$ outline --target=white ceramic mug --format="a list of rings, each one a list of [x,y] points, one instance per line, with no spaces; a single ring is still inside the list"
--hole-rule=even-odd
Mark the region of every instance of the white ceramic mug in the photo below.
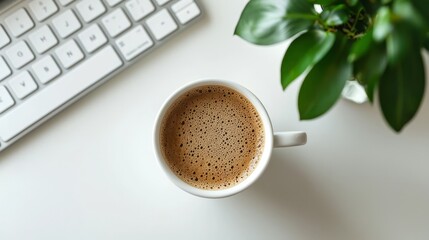
[[[305,144],[307,140],[307,136],[305,132],[279,132],[273,133],[272,125],[269,117],[263,105],[255,95],[247,89],[242,86],[232,82],[216,80],[203,80],[201,81],[193,82],[179,89],[169,97],[163,105],[156,119],[154,133],[154,144],[156,156],[162,168],[169,178],[180,188],[187,192],[197,196],[209,198],[220,198],[230,196],[238,193],[244,190],[253,184],[262,174],[269,162],[273,147],[274,148],[296,146]],[[181,96],[190,89],[206,85],[218,85],[228,87],[233,89],[245,96],[254,106],[258,112],[264,126],[265,142],[263,151],[260,159],[256,167],[250,175],[244,180],[231,188],[216,190],[206,190],[194,187],[188,184],[175,175],[175,174],[170,168],[163,155],[159,142],[160,141],[161,123],[170,106]]]

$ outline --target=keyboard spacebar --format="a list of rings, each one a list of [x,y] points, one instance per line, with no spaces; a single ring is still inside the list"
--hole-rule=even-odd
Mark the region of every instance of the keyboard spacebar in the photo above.
[[[20,133],[53,111],[60,107],[65,103],[122,65],[122,61],[112,47],[108,46],[103,49],[69,72],[59,78],[53,83],[39,92],[32,96],[24,102],[0,118],[0,138],[7,142]]]

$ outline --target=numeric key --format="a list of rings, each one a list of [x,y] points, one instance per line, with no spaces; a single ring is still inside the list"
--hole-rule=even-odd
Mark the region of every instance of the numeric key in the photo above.
[[[31,9],[35,16],[37,20],[41,22],[42,21],[46,19],[58,11],[58,7],[56,5],[53,1],[54,0],[34,0],[29,3],[30,10]]]
[[[10,31],[15,37],[19,37],[20,36],[32,28],[33,28],[34,24],[34,23],[26,11],[22,8],[21,8],[5,19],[5,22]]]

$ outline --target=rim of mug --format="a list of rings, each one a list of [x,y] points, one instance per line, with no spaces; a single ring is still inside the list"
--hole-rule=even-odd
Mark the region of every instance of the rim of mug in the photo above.
[[[268,114],[265,108],[261,102],[250,90],[239,84],[230,81],[222,80],[214,80],[202,79],[186,84],[175,91],[166,99],[158,113],[156,118],[153,137],[153,144],[154,144],[157,161],[168,177],[176,186],[187,192],[196,196],[208,198],[221,198],[234,195],[246,189],[254,183],[262,174],[265,170],[269,162],[273,148],[273,133],[272,124]],[[197,188],[187,183],[178,177],[171,169],[165,159],[159,142],[160,138],[160,129],[163,118],[171,106],[178,98],[191,89],[207,85],[218,85],[228,87],[240,93],[249,100],[258,112],[263,124],[264,130],[264,146],[261,157],[252,173],[241,182],[229,188],[208,190]]]

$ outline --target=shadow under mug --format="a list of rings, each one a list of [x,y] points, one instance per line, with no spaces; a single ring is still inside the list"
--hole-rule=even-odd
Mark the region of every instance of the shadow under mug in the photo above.
[[[254,94],[244,87],[233,82],[221,80],[201,80],[186,85],[175,92],[169,97],[163,105],[156,119],[154,131],[154,144],[156,156],[161,167],[173,183],[183,190],[196,196],[208,198],[221,198],[231,196],[244,190],[250,186],[261,176],[269,162],[273,148],[282,147],[288,147],[302,145],[306,144],[307,140],[307,136],[305,132],[298,131],[280,132],[273,133],[271,121],[267,112],[263,105]],[[258,112],[263,124],[265,138],[264,146],[261,157],[253,172],[245,179],[241,182],[227,189],[211,190],[201,189],[188,184],[179,178],[170,168],[164,157],[160,144],[161,123],[170,107],[178,98],[191,89],[209,85],[224,86],[234,90],[240,93],[250,101]]]

